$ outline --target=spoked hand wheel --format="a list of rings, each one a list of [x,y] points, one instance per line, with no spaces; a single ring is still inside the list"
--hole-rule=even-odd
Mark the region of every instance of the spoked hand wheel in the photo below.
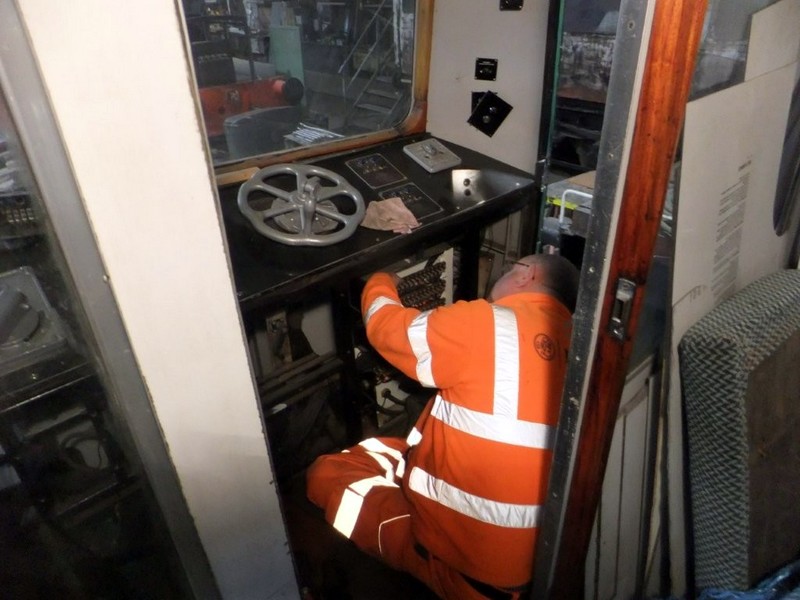
[[[278,242],[291,245],[326,246],[345,240],[352,235],[364,217],[365,207],[362,195],[343,178],[332,171],[311,165],[293,164],[278,164],[261,169],[242,185],[238,193],[238,205],[241,212],[261,235]],[[279,178],[285,179],[284,175],[295,176],[294,189],[285,190],[278,186]],[[342,212],[348,205],[352,207],[352,212]]]

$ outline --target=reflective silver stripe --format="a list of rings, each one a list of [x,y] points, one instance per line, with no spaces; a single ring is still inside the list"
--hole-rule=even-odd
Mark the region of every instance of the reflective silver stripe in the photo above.
[[[363,503],[363,497],[346,488],[342,498],[334,520],[333,527],[347,537],[351,536]]]
[[[437,387],[432,374],[432,360],[431,351],[428,344],[427,335],[428,318],[432,311],[426,311],[419,314],[411,323],[407,332],[408,337],[411,348],[417,360],[416,370],[417,380],[424,386],[433,388]]]
[[[377,452],[367,451],[367,454],[373,458],[380,466],[384,470],[385,474],[385,478],[390,481],[394,479],[394,469],[393,465],[389,459]]]
[[[388,487],[398,487],[397,485],[380,476],[376,476],[355,482],[345,489],[343,496],[336,513],[333,524],[334,528],[350,539],[362,507],[364,498],[369,491],[375,487],[379,486]]]
[[[408,435],[406,439],[406,443],[410,446],[415,446],[421,441],[422,437],[421,433],[415,426]]]
[[[484,439],[520,447],[543,449],[549,449],[553,446],[555,434],[555,427],[544,424],[520,420],[503,416],[493,415],[472,410],[449,402],[438,395],[435,399],[431,414],[435,418],[455,429],[475,436]]]
[[[364,322],[365,326],[376,312],[386,305],[393,305],[402,306],[402,304],[395,300],[384,296],[380,296],[373,300],[364,316]]]
[[[405,471],[405,461],[401,452],[386,445],[376,438],[367,438],[358,444],[369,451],[368,453],[376,459],[382,467],[386,468],[387,474],[387,478],[392,479],[395,473],[398,478],[402,478]],[[384,456],[376,457],[375,453],[383,454],[393,457],[397,462],[396,472],[392,466]],[[386,461],[388,468],[385,465],[381,460]]]
[[[491,304],[494,318],[494,343],[495,361],[494,384],[493,413],[497,416],[516,419],[518,415],[519,391],[519,343],[516,317],[512,309]]]
[[[403,457],[401,452],[385,444],[376,438],[369,438],[360,442],[359,445],[370,451],[386,454],[390,456],[399,462],[403,460]]]
[[[541,510],[541,505],[526,505],[497,502],[471,494],[433,477],[418,467],[413,467],[409,479],[409,487],[414,491],[442,505],[450,508],[464,515],[499,527],[527,529],[537,527]]]

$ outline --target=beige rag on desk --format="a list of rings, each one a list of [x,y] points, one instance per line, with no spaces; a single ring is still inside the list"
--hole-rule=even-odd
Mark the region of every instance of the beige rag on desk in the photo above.
[[[374,201],[369,203],[366,210],[365,216],[361,224],[364,227],[380,230],[390,230],[396,233],[410,233],[412,229],[418,227],[419,223],[411,211],[407,208],[399,197],[392,197],[381,201]]]

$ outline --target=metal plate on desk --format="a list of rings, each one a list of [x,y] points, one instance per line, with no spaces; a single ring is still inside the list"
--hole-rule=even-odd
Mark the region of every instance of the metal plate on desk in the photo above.
[[[415,184],[411,183],[407,183],[381,192],[381,198],[386,199],[394,197],[399,197],[403,203],[413,214],[420,221],[443,210],[441,206],[434,201],[428,196]]]
[[[366,156],[357,158],[347,161],[346,165],[373,189],[375,189],[396,183],[407,179],[395,166],[388,162],[386,158],[380,154],[371,154]]]

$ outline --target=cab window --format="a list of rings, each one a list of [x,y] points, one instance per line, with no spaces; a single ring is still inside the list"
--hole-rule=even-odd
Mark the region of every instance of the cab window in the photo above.
[[[184,16],[202,112],[214,166],[220,166],[271,153],[305,148],[398,128],[409,115],[413,102],[413,85],[416,0],[341,0],[336,2],[248,0],[184,0]]]

